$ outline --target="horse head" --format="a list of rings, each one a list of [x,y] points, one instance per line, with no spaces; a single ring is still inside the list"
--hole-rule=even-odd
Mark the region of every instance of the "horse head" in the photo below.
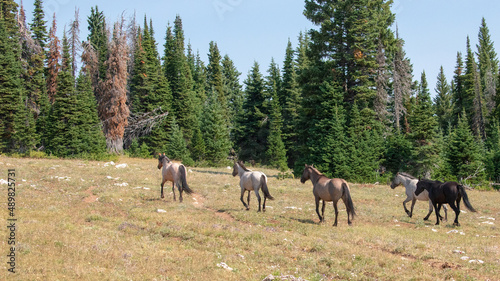
[[[423,181],[421,181],[420,178],[416,185],[415,195],[417,195],[417,196],[426,189],[427,185],[427,183]]]
[[[393,189],[400,185],[401,183],[400,176],[399,171],[391,182],[390,186],[391,188],[392,189]]]
[[[232,175],[234,178],[237,174],[238,176],[238,163],[235,161],[233,165],[233,170]]]
[[[305,163],[305,167],[300,180],[301,183],[305,183],[306,181],[310,179],[311,170],[313,166],[312,165],[310,166],[306,164]]]
[[[161,169],[163,166],[163,162],[166,161],[167,163],[171,162],[169,158],[163,153],[164,154],[159,154],[158,163],[158,169]]]

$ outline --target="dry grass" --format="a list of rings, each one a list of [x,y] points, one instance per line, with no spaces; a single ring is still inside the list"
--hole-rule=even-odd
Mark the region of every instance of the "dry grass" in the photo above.
[[[0,156],[1,178],[6,179],[7,168],[16,168],[18,186],[16,198],[18,223],[17,244],[17,274],[10,274],[4,261],[0,260],[0,276],[19,280],[261,280],[270,275],[291,275],[310,280],[500,280],[500,235],[497,227],[500,211],[500,192],[468,191],[472,205],[480,212],[460,214],[461,227],[451,227],[454,215],[450,213],[449,222],[434,227],[435,215],[428,223],[421,220],[427,212],[427,203],[416,202],[414,218],[408,218],[402,208],[403,186],[392,190],[386,185],[351,185],[351,191],[357,214],[352,227],[348,227],[344,204],[340,203],[339,227],[333,228],[333,207],[329,204],[326,209],[326,223],[319,225],[315,209],[311,183],[301,184],[298,179],[277,180],[275,170],[263,170],[269,177],[269,190],[276,200],[268,202],[267,213],[256,213],[256,196],[251,196],[250,211],[245,211],[239,197],[238,177],[233,178],[229,169],[191,168],[188,178],[191,188],[198,193],[193,196],[186,195],[183,203],[174,202],[167,187],[165,200],[159,198],[160,173],[156,167],[156,160],[121,158],[119,162],[129,166],[121,169],[111,166],[104,167],[104,162],[69,160],[14,159]],[[0,186],[0,207],[6,215],[6,184]],[[7,249],[6,239],[0,239],[0,250],[5,260]],[[223,262],[233,270],[222,268]],[[468,262],[480,259],[482,264]],[[5,226],[0,235],[5,238]],[[2,214],[2,226],[6,222]],[[461,260],[466,255],[470,260]]]

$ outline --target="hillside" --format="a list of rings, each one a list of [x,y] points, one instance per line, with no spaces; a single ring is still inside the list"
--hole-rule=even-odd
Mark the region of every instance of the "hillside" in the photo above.
[[[4,226],[0,232],[1,275],[13,280],[262,280],[271,274],[275,276],[292,276],[309,280],[395,280],[399,279],[438,280],[497,280],[500,275],[500,238],[496,219],[500,217],[500,192],[468,191],[470,201],[479,212],[464,211],[460,216],[461,227],[452,227],[454,215],[450,209],[448,221],[436,227],[434,213],[429,221],[421,220],[427,212],[427,203],[417,201],[413,218],[409,219],[403,211],[404,187],[391,190],[387,184],[373,185],[349,184],[357,215],[349,228],[344,206],[340,201],[339,227],[332,227],[334,215],[331,203],[326,206],[326,223],[320,225],[315,210],[311,181],[301,185],[299,179],[277,180],[277,170],[261,170],[269,176],[269,191],[277,200],[268,201],[266,213],[257,213],[256,196],[251,194],[250,211],[245,211],[240,199],[239,178],[231,176],[232,169],[188,167],[188,184],[197,193],[192,196],[184,194],[184,203],[174,202],[168,183],[164,199],[160,199],[160,173],[155,159],[137,159],[123,157],[116,163],[126,167],[91,161],[14,158],[0,157],[0,179],[7,180],[7,169],[16,169],[16,274],[7,272],[7,232]],[[7,184],[0,184],[2,225],[6,225],[7,203]]]

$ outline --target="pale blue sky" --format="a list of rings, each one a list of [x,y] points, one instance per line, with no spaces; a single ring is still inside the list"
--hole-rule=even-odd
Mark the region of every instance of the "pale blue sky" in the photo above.
[[[90,8],[96,5],[103,11],[109,24],[118,20],[122,13],[128,18],[136,13],[138,23],[142,24],[145,15],[152,20],[160,53],[163,53],[164,38],[167,24],[173,22],[177,13],[182,17],[186,42],[190,42],[194,51],[199,51],[201,57],[206,63],[209,41],[216,41],[222,54],[228,54],[242,74],[240,78],[242,84],[255,60],[260,64],[261,71],[265,76],[272,57],[282,67],[288,37],[296,48],[298,33],[315,27],[303,15],[304,0],[181,0],[155,1],[147,0],[137,1],[123,0],[93,1],[71,0],[44,0],[44,8],[49,25],[55,12],[58,25],[58,34],[61,35],[64,28],[73,19],[75,7],[79,8],[81,27],[81,38],[85,39],[87,35],[87,17],[90,13]],[[400,37],[405,40],[405,50],[414,67],[414,79],[420,79],[421,72],[425,69],[431,94],[433,94],[439,67],[443,65],[448,81],[452,80],[457,51],[465,53],[466,37],[470,36],[472,47],[476,50],[478,32],[482,16],[485,18],[498,53],[500,41],[500,0],[395,0],[392,9],[396,14]],[[29,23],[32,19],[33,0],[23,0]]]

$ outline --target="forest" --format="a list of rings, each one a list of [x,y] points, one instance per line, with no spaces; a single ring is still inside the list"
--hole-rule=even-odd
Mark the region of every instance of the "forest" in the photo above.
[[[386,181],[398,171],[408,172],[418,177],[465,182],[468,186],[488,188],[491,183],[500,182],[500,94],[499,61],[484,17],[478,29],[478,45],[471,46],[469,37],[464,38],[466,53],[457,52],[453,77],[445,77],[443,67],[438,70],[437,85],[428,85],[425,72],[414,75],[410,59],[405,55],[403,38],[399,37],[390,0],[333,1],[305,0],[303,15],[318,27],[298,34],[298,46],[285,42],[285,60],[279,63],[273,60],[263,68],[257,61],[241,83],[239,72],[229,55],[223,55],[214,41],[209,44],[208,62],[187,43],[180,14],[167,27],[163,42],[155,42],[153,21],[145,16],[142,25],[133,18],[110,23],[96,5],[84,22],[75,11],[74,20],[61,38],[56,37],[57,25],[55,15],[51,24],[46,21],[42,0],[34,0],[33,22],[27,23],[24,8],[11,0],[0,0],[0,153],[13,156],[78,158],[98,160],[116,154],[147,158],[161,152],[189,166],[224,166],[235,157],[250,163],[299,173],[306,164],[312,164],[329,177],[339,177],[357,183]],[[80,39],[80,31],[88,27],[89,37]],[[164,46],[163,55],[158,52],[158,43]],[[432,86],[436,91],[435,98],[429,93]]]

